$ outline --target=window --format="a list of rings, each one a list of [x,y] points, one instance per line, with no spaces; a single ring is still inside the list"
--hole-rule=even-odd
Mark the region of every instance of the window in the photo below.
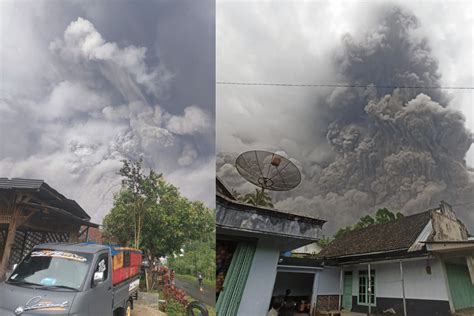
[[[123,267],[129,267],[130,265],[130,252],[128,251],[124,251]]]
[[[104,282],[108,277],[108,254],[105,253],[100,255],[96,265],[95,272],[103,272],[104,274]]]
[[[358,304],[363,305],[369,305],[375,306],[376,302],[375,283],[375,270],[370,270],[370,286],[368,280],[368,270],[359,271],[359,285]]]
[[[78,252],[70,252],[47,249],[33,249],[33,251],[23,260],[10,277],[7,282],[19,286],[30,283],[38,284],[36,286],[53,287],[61,286],[79,290],[85,279],[92,261],[92,255]]]

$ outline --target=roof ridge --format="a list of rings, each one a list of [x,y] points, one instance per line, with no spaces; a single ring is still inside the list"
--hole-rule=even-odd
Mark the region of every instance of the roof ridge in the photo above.
[[[384,223],[375,223],[359,229],[354,229],[348,232],[341,237],[344,237],[351,233],[360,232],[376,227],[384,225],[395,224],[401,220],[405,220],[411,217],[420,216],[435,211],[435,209],[431,209],[422,212],[409,215],[398,218],[395,219]]]
[[[431,215],[434,210],[427,210],[422,212],[395,219],[385,223],[373,224],[363,228],[349,231],[340,237],[335,239],[319,253],[323,256],[334,257],[344,255],[361,254],[370,253],[374,251],[392,251],[395,249],[408,249],[431,218]]]

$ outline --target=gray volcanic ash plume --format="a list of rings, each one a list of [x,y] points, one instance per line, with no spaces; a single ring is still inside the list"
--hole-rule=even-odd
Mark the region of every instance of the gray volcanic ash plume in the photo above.
[[[362,37],[356,39],[348,34],[342,38],[342,49],[334,55],[341,80],[349,85],[364,85],[368,88],[339,88],[326,95],[318,105],[318,116],[315,121],[325,123],[327,141],[331,147],[333,156],[309,171],[303,168],[303,182],[299,190],[277,196],[276,208],[315,215],[328,220],[327,232],[332,233],[336,228],[353,223],[361,215],[381,207],[406,213],[420,212],[444,199],[454,204],[474,200],[474,186],[470,172],[464,159],[473,141],[472,133],[466,129],[464,115],[448,107],[449,97],[439,89],[403,89],[403,87],[437,87],[441,85],[437,62],[431,55],[427,40],[417,34],[418,22],[415,16],[398,7],[384,7],[380,12],[379,23]],[[234,174],[228,170],[229,154],[217,159],[221,164],[219,173],[225,178],[226,174]],[[468,225],[474,222],[466,208],[456,208],[460,218],[466,221]],[[229,180],[238,188],[236,174]],[[379,85],[400,87],[401,89],[374,87]]]

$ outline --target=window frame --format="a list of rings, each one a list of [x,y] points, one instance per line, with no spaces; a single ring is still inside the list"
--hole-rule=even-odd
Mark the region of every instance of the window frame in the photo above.
[[[111,268],[112,268],[109,263],[109,257],[111,256],[109,252],[103,252],[98,255],[96,260],[93,266],[92,273],[91,285],[89,286],[94,289],[94,282],[93,284],[94,274],[99,271],[97,271],[98,266],[101,260],[105,258],[106,269],[104,275],[104,279],[103,283],[107,283],[106,282],[111,276]]]
[[[374,292],[369,295],[368,290],[368,270],[358,270],[358,281],[357,302],[358,305],[367,306],[371,306],[376,307],[377,298],[376,293],[377,293],[376,286],[376,272],[374,269],[370,269],[370,273],[371,281],[371,286]],[[370,300],[370,296],[373,296],[373,304]],[[364,292],[362,294],[361,291],[362,286],[364,288]],[[361,301],[361,293],[365,299]],[[361,279],[366,280],[361,284]]]

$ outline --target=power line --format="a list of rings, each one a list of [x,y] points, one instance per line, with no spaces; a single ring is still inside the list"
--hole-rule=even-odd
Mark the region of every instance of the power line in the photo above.
[[[382,85],[360,85],[338,84],[298,84],[288,83],[266,82],[241,82],[221,81],[217,81],[216,84],[219,85],[227,85],[250,86],[267,86],[290,87],[313,87],[322,88],[326,87],[333,88],[365,88],[372,87],[384,89],[429,89],[434,90],[438,89],[443,90],[473,90],[474,87],[464,86],[404,86]]]
[[[474,204],[474,201],[469,201],[471,202],[467,202],[458,204],[451,205],[454,207],[455,206],[463,206],[467,205]]]

